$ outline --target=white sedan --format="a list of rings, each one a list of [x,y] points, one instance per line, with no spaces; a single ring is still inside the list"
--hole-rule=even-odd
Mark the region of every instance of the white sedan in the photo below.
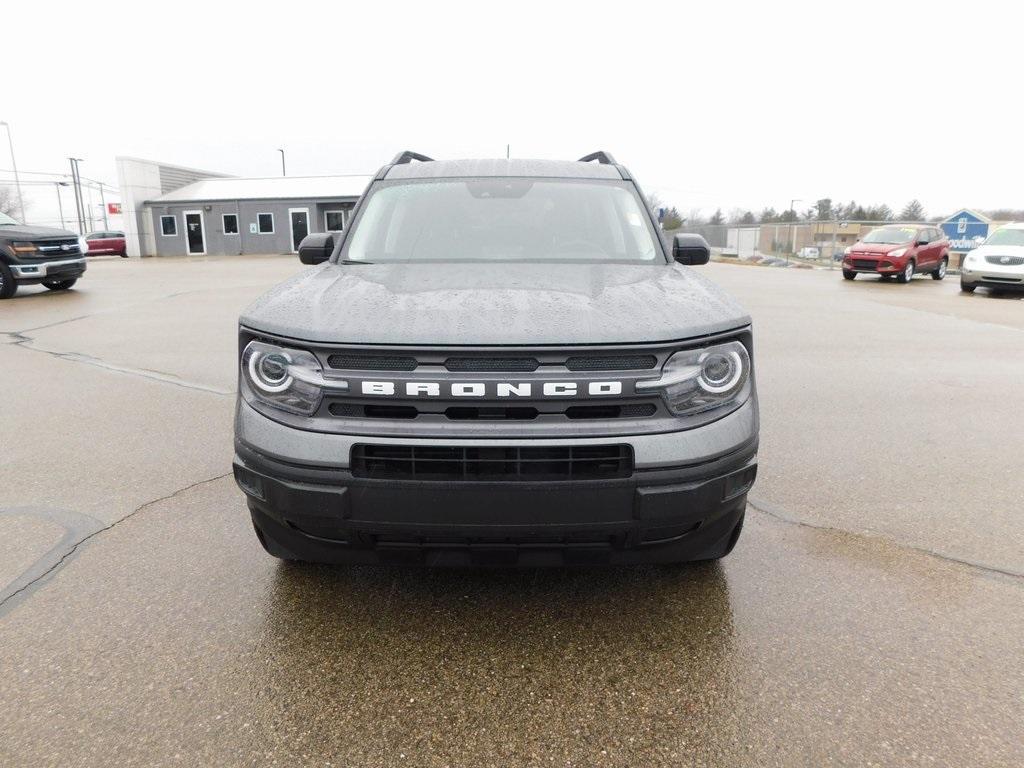
[[[1004,226],[989,235],[983,244],[968,253],[961,268],[961,290],[968,293],[974,292],[977,287],[985,287],[998,290],[1017,290],[1024,291],[1024,223],[1015,223]]]

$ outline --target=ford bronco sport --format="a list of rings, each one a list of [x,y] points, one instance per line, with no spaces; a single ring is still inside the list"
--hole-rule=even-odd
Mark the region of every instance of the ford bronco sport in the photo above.
[[[0,299],[9,298],[15,294],[19,285],[42,284],[50,290],[69,290],[86,270],[84,241],[77,235],[65,230],[21,224],[6,214],[0,213]]]
[[[377,173],[358,203],[346,232],[310,234],[299,247],[303,263],[320,263],[261,296],[241,317],[234,470],[263,548],[278,558],[323,562],[452,565],[537,565],[672,562],[720,558],[733,549],[742,528],[747,493],[755,478],[759,420],[753,370],[751,319],[737,303],[687,265],[707,263],[710,251],[700,236],[679,234],[667,248],[631,174],[602,151],[575,162],[512,160],[437,161],[405,151]]]

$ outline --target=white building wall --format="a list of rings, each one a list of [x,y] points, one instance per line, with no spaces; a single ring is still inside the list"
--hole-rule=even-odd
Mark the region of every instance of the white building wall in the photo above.
[[[181,167],[130,157],[116,157],[119,188],[121,192],[122,213],[128,257],[153,256],[157,255],[156,236],[153,227],[153,217],[144,206],[144,202],[203,178],[220,177],[224,174]]]

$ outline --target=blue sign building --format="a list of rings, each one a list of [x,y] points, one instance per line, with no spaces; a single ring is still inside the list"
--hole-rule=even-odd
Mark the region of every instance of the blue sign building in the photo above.
[[[986,238],[989,233],[990,219],[966,208],[956,213],[940,224],[941,228],[950,241],[950,251],[958,253],[964,253],[973,249],[978,245],[976,238]]]

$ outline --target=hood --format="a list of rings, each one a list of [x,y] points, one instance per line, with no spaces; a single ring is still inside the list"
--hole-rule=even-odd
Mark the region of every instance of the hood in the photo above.
[[[679,265],[454,263],[396,264],[322,265],[300,273],[258,299],[241,315],[240,323],[255,330],[315,342],[363,344],[401,344],[431,346],[638,343],[679,340],[742,327],[750,322],[749,316],[730,296],[693,269]]]
[[[1005,256],[1024,257],[1024,246],[1002,245],[981,245],[967,252],[968,254],[984,258],[991,256]]]
[[[11,239],[32,239],[58,237],[65,238],[78,238],[78,234],[65,230],[56,228],[28,225],[21,225],[17,226],[0,226],[0,238]]]
[[[883,255],[900,248],[910,247],[913,243],[909,241],[907,242],[898,244],[878,243],[868,243],[858,242],[853,245],[851,250],[856,252]]]

